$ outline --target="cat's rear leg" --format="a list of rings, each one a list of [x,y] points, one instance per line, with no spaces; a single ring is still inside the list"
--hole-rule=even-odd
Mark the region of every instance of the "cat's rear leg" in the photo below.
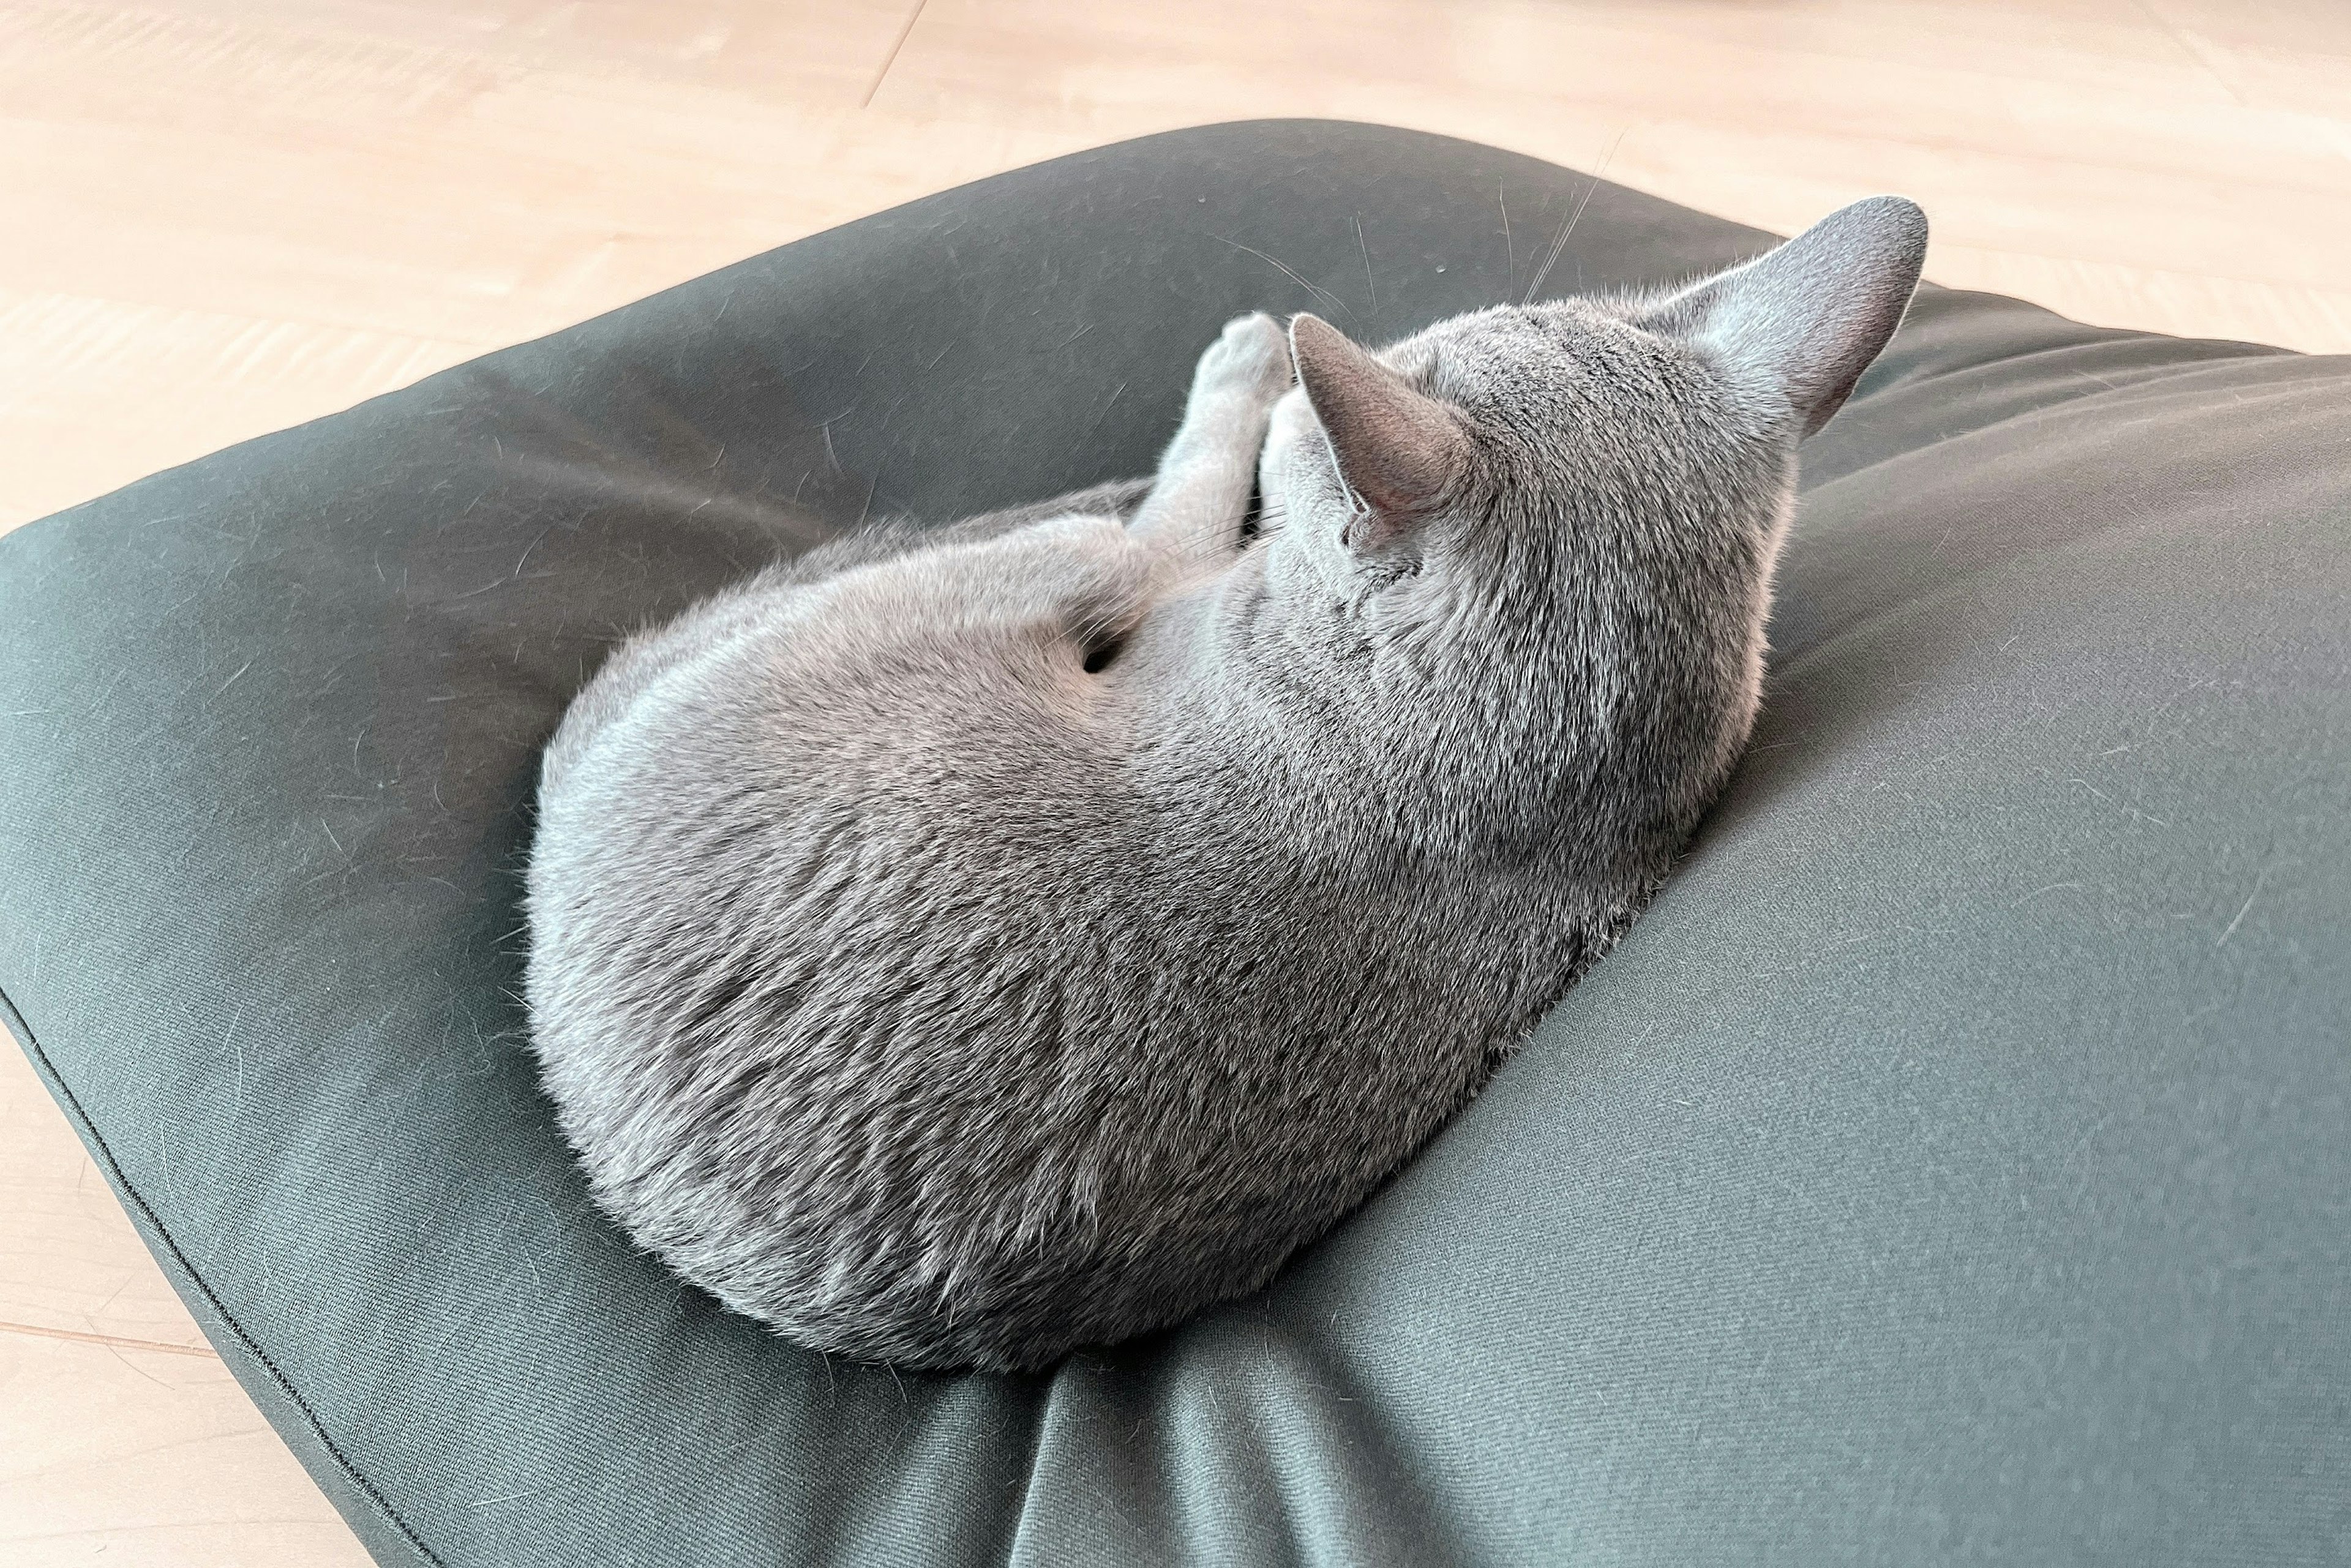
[[[1149,544],[1165,570],[1179,577],[1193,567],[1215,568],[1238,549],[1272,407],[1290,386],[1291,368],[1286,335],[1272,317],[1258,312],[1229,322],[1197,363],[1182,423],[1161,462],[1152,487],[1131,524],[1131,534]]]

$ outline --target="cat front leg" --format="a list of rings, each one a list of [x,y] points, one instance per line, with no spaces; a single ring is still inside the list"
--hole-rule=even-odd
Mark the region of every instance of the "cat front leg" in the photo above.
[[[1272,407],[1291,385],[1291,365],[1286,335],[1272,316],[1257,312],[1230,321],[1197,362],[1182,423],[1160,463],[1151,491],[1135,515],[1129,532],[1150,546],[1165,572],[1179,579],[1196,570],[1215,570],[1238,549]]]

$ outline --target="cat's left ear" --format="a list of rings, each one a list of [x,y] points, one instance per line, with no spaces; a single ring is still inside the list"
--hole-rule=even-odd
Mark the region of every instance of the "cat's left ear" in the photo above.
[[[1349,530],[1350,541],[1366,543],[1386,540],[1440,506],[1468,465],[1469,440],[1452,410],[1415,388],[1404,376],[1322,319],[1304,313],[1293,319],[1290,337],[1299,381],[1321,425],[1342,479],[1370,510],[1366,527]]]
[[[1792,404],[1806,437],[1817,432],[1839,408],[1899,324],[1918,281],[1928,242],[1927,216],[1914,202],[1883,195],[1846,206],[1763,256],[1703,281],[1652,308],[1644,324],[1702,343],[1738,368],[1778,385]]]

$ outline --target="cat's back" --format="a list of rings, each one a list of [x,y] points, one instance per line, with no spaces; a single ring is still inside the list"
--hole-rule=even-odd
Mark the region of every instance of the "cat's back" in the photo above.
[[[913,932],[955,910],[1007,920],[1086,875],[1066,852],[1096,843],[1122,810],[1116,715],[1106,712],[1053,622],[1067,612],[1040,582],[1053,570],[1070,576],[1068,538],[1092,531],[1074,525],[1048,537],[920,551],[808,580],[771,571],[622,648],[575,701],[545,753],[530,880],[534,1024],[556,1038],[587,1019],[635,1012],[637,1027],[676,1031],[674,998],[730,956],[789,967],[849,943],[877,961],[887,934]],[[570,994],[574,975],[595,983],[595,996]]]
[[[772,1319],[778,1291],[820,1319],[829,1290],[818,1277],[774,1277],[825,1256],[846,1268],[834,1288],[870,1305],[874,1284],[846,1260],[898,1277],[880,1255],[905,1243],[904,1219],[967,1252],[999,1226],[1049,1224],[1093,1179],[1067,1170],[1072,1118],[1104,1126],[1109,1107],[1086,1108],[1113,1075],[1068,1057],[1072,1037],[1116,1049],[1152,1008],[1117,977],[1157,973],[1165,956],[1132,902],[1154,882],[1155,835],[1121,762],[1126,723],[1086,670],[1068,621],[1114,614],[1138,586],[1114,518],[1037,530],[1038,537],[922,552],[805,582],[769,573],[622,649],[576,701],[547,751],[528,888],[532,937],[525,987],[544,1079],[600,1200],[639,1239],[725,1297]]]
[[[1360,954],[1382,941],[1386,901],[1349,897],[1269,835],[1267,802],[1211,743],[1195,769],[1165,732],[1139,733],[1133,687],[1084,668],[1087,632],[1131,611],[1140,588],[1119,537],[1081,528],[810,582],[757,581],[614,655],[549,747],[529,888],[532,942],[525,986],[545,1081],[599,1199],[638,1239],[728,1301],[831,1349],[922,1362],[999,1361],[1050,1305],[1081,1331],[1108,1333],[1182,1308],[1204,1281],[1259,1277],[1393,1161],[1439,1105],[1327,1057],[1388,1034],[1362,1017],[1326,1017],[1331,944]],[[1385,966],[1345,1010],[1372,1018],[1426,981]]]

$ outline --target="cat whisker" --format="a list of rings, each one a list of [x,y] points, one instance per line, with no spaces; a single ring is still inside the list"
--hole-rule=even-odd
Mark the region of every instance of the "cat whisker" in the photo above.
[[[1568,240],[1592,198],[1629,129],[1628,125],[1619,131],[1604,156],[1568,220],[1550,247],[1544,261],[1531,283],[1521,302],[1522,307],[1531,304],[1544,280],[1563,252]]]

